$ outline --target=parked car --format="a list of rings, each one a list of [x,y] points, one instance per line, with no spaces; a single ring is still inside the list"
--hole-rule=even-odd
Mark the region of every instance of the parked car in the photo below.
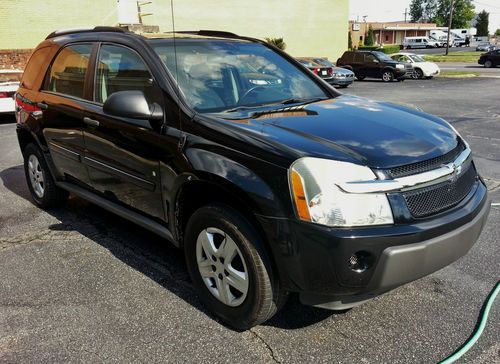
[[[466,254],[478,238],[490,209],[486,186],[477,173],[467,142],[445,120],[411,108],[338,93],[284,52],[261,41],[225,32],[205,31],[137,35],[118,28],[100,27],[54,32],[35,49],[27,65],[17,96],[17,131],[28,187],[34,202],[43,209],[63,204],[70,192],[158,234],[184,251],[187,269],[201,301],[225,323],[238,329],[247,329],[272,317],[285,302],[288,292],[296,292],[303,304],[333,309],[347,309],[401,285],[434,272]],[[283,81],[272,86],[245,84],[238,70],[247,68],[247,63],[260,65],[257,71]],[[396,61],[380,58],[389,67],[400,72]]]
[[[15,108],[14,95],[19,86],[20,81],[22,76],[22,71],[20,70],[0,69],[0,114],[7,113],[14,113]]]
[[[327,67],[331,69],[332,80],[330,79],[329,83],[335,86],[343,87],[347,87],[354,82],[355,75],[352,71],[341,67],[337,67],[331,62],[325,58],[298,58],[299,62],[302,60],[310,64],[317,65],[315,68],[322,67]]]
[[[412,49],[419,48],[436,48],[441,47],[443,46],[442,42],[436,41],[429,38],[427,37],[419,36],[417,37],[405,37],[403,43],[403,48],[409,49],[414,48]]]
[[[346,51],[336,62],[337,66],[340,66],[349,69],[354,72],[357,79],[362,80],[367,77],[380,78],[385,82],[389,82],[395,79],[401,81],[405,79],[407,72],[411,75],[412,69],[411,65],[405,65],[404,63],[395,61],[383,52],[377,51]]]
[[[478,61],[479,64],[484,65],[485,68],[488,68],[495,67],[500,64],[500,49],[496,49],[489,52],[482,54],[481,55]]]
[[[333,85],[334,80],[333,79],[333,68],[331,67],[326,67],[309,60],[301,58],[297,58],[298,62],[305,66],[306,67],[313,73],[317,76],[321,78],[328,83]]]
[[[486,52],[490,51],[495,50],[495,46],[493,45],[489,42],[479,42],[476,47],[476,51],[486,51]]]
[[[426,78],[429,79],[439,74],[440,70],[437,64],[433,62],[428,62],[421,56],[414,54],[401,52],[390,56],[396,61],[406,63],[411,65],[413,69],[412,77],[416,79],[422,79]]]

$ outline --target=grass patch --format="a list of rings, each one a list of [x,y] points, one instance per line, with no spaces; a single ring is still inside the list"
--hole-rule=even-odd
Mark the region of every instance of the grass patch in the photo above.
[[[446,55],[442,54],[424,55],[424,57],[427,61],[438,62],[458,62],[477,63],[480,56],[483,52],[477,52],[453,52]]]
[[[451,71],[443,70],[445,71],[441,71],[440,76],[445,77],[476,77],[482,75],[478,72],[464,71]]]

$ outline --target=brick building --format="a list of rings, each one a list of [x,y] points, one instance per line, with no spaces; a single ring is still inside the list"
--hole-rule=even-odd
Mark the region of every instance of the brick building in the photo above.
[[[375,37],[375,43],[380,44],[395,44],[402,45],[405,37],[416,36],[429,36],[430,30],[443,29],[438,27],[437,27],[435,23],[420,23],[398,22],[363,22],[349,21],[349,31],[354,46],[358,46],[360,43],[364,43],[364,39],[370,26],[371,26],[374,31]]]

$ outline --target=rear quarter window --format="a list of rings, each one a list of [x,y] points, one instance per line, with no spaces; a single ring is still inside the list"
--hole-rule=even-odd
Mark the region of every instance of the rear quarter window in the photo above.
[[[50,46],[44,46],[46,47],[37,48],[30,57],[26,67],[23,74],[21,82],[23,87],[30,90],[34,88],[38,88],[46,72],[49,63],[52,57],[54,47]]]

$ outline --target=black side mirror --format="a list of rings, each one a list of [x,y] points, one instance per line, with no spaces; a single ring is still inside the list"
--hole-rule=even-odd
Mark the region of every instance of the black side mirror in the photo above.
[[[155,103],[150,107],[142,91],[134,90],[128,91],[121,91],[111,94],[104,103],[103,108],[104,113],[114,116],[136,119],[140,119],[154,121],[163,121],[163,111],[159,105]]]

